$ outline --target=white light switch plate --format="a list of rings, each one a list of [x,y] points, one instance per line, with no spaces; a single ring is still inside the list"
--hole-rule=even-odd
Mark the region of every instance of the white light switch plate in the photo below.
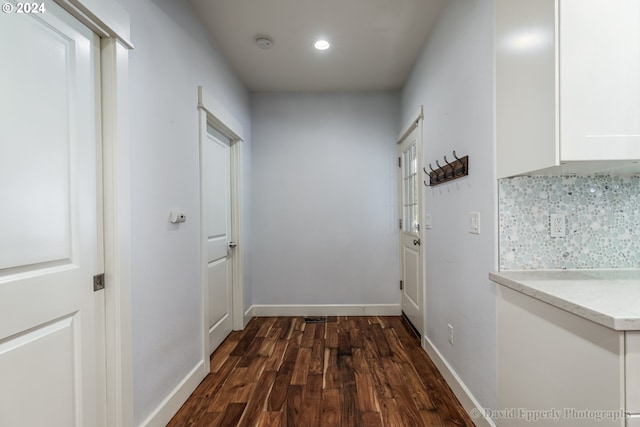
[[[424,228],[427,229],[431,229],[432,227],[432,218],[431,214],[425,214],[424,217]]]
[[[478,212],[469,212],[469,233],[476,234],[480,234],[480,213]]]

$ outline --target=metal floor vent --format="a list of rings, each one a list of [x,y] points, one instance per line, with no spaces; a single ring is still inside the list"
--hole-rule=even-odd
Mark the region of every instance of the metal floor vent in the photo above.
[[[327,317],[325,316],[316,316],[314,317],[304,317],[305,323],[326,323],[327,321]]]

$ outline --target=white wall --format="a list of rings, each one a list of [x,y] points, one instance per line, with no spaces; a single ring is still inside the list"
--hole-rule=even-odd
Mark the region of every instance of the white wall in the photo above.
[[[496,310],[494,285],[487,278],[488,272],[497,269],[496,236],[497,182],[495,178],[493,67],[493,8],[491,0],[448,0],[434,30],[402,93],[402,124],[415,117],[420,104],[424,104],[424,165],[433,164],[438,158],[443,165],[443,154],[450,160],[452,149],[460,156],[469,154],[470,172],[468,177],[432,188],[425,188],[425,212],[432,215],[433,229],[425,231],[427,309],[426,324],[427,336],[456,372],[483,407],[496,408]],[[479,211],[481,215],[481,235],[468,234],[468,215],[469,211]],[[449,345],[447,324],[454,326],[454,345]]]
[[[131,138],[133,307],[134,399],[136,425],[144,421],[202,359],[202,331],[199,238],[199,190],[197,86],[201,85],[242,125],[245,138],[250,140],[249,95],[211,43],[187,2],[174,0],[138,0],[123,3],[131,15],[132,40],[135,46],[130,56],[131,116]],[[186,212],[187,222],[181,225],[169,224],[169,211],[179,209]],[[251,304],[250,276],[246,280],[247,306]],[[251,179],[246,174],[245,184]]]
[[[397,167],[396,140],[399,127],[399,95],[395,92],[369,93],[297,94],[252,94],[252,201],[254,305],[300,304],[399,304],[399,288],[396,180]]]

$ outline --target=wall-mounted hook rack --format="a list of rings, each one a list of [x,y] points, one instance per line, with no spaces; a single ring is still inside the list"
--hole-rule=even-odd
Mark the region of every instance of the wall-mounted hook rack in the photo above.
[[[444,161],[446,164],[441,166],[437,159],[435,163],[438,169],[434,169],[430,163],[429,166],[430,172],[423,167],[423,171],[429,176],[429,183],[424,181],[425,186],[434,186],[456,179],[460,178],[469,174],[469,160],[467,155],[459,159],[454,149],[453,154],[455,160],[451,162],[448,161],[446,156],[444,156]]]

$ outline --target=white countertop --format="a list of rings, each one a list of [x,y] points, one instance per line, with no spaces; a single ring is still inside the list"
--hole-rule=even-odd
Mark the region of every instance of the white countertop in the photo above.
[[[530,270],[528,271],[505,271],[489,274],[489,278],[495,282],[579,316],[612,329],[621,331],[630,330],[640,330],[640,270]]]

